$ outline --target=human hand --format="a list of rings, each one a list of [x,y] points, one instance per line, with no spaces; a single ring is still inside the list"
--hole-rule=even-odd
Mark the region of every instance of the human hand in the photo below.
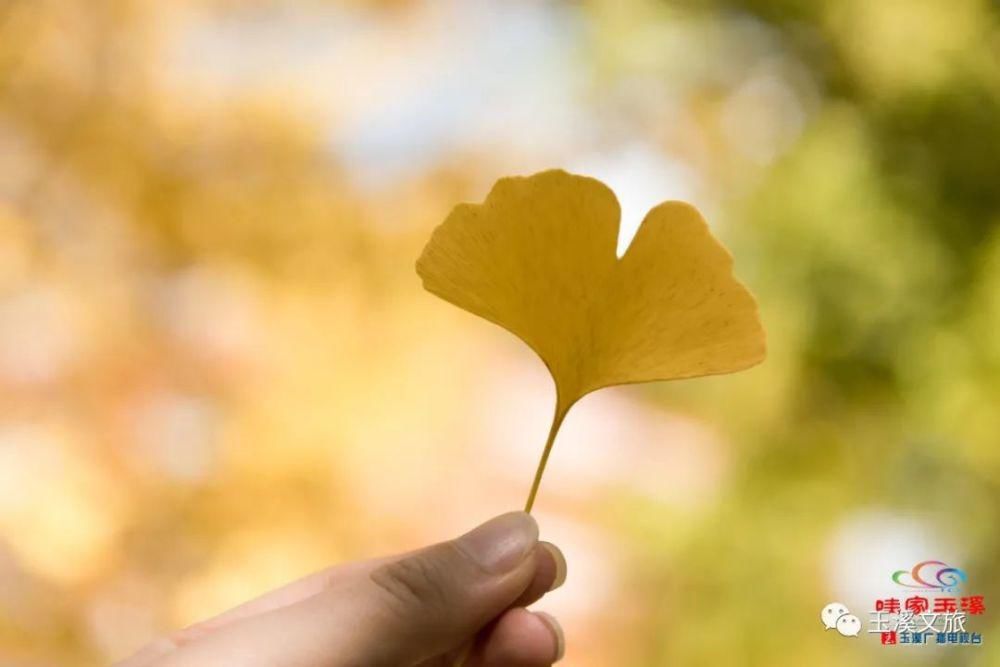
[[[563,583],[566,570],[565,560],[556,546],[539,540],[536,520],[522,511],[500,515],[457,539],[396,556],[345,564],[321,571],[163,639],[159,639],[116,667],[438,667],[542,667],[561,659],[565,644],[559,624],[550,616],[523,608]]]

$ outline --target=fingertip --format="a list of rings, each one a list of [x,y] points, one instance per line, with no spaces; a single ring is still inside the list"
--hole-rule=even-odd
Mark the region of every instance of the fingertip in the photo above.
[[[539,532],[538,524],[532,516],[524,512],[517,511],[506,513],[493,518],[461,536],[453,543],[489,574],[503,574],[511,571],[521,564],[537,544]]]
[[[531,612],[523,608],[516,608],[508,611],[498,620],[489,633],[481,642],[475,654],[476,658],[475,664],[485,667],[544,667],[561,659],[565,651],[565,639],[559,623],[550,615],[540,612]]]
[[[552,634],[555,647],[555,656],[552,662],[558,662],[564,657],[565,651],[565,636],[560,624],[553,616],[545,612],[533,612],[533,615],[544,623]]]
[[[547,591],[556,590],[564,584],[567,576],[567,563],[565,557],[559,548],[550,542],[542,541],[538,545],[551,557],[554,568],[554,577]]]
[[[546,542],[539,542],[534,550],[534,575],[531,582],[524,591],[514,602],[512,607],[525,607],[532,604],[542,598],[545,594],[554,590],[559,587],[565,582],[567,569],[565,558],[560,550],[553,544]]]

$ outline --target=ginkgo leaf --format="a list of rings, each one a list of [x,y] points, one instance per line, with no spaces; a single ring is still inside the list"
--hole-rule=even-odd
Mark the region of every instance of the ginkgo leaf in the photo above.
[[[754,298],[732,274],[733,257],[712,235],[700,214],[689,204],[670,200],[655,207],[647,215],[623,257],[616,256],[620,209],[613,192],[598,180],[552,169],[527,177],[500,178],[482,204],[459,204],[433,233],[416,265],[427,290],[516,334],[542,358],[556,383],[557,402],[553,423],[527,505],[529,511],[553,441],[567,410],[584,395],[604,386],[695,377],[743,370],[765,359],[765,337]]]

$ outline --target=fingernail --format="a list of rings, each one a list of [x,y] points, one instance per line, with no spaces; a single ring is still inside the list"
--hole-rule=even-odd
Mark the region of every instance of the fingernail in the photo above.
[[[533,517],[524,512],[511,512],[494,518],[459,538],[456,543],[486,571],[496,574],[504,573],[513,569],[526,558],[537,542],[539,529]]]
[[[562,628],[556,619],[548,613],[542,612],[533,612],[535,616],[539,617],[549,628],[553,634],[555,645],[555,657],[552,662],[557,662],[564,657],[565,649],[565,639]]]
[[[549,592],[555,590],[563,585],[566,579],[567,573],[567,564],[564,556],[557,546],[551,543],[542,541],[544,542],[539,542],[539,546],[546,550],[551,556],[555,565],[555,577],[549,588]]]

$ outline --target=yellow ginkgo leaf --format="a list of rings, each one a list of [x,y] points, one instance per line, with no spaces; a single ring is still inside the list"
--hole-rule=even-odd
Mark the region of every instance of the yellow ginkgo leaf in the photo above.
[[[540,356],[554,378],[558,399],[550,432],[525,508],[530,511],[554,438],[569,408],[585,394],[610,385],[685,378],[739,371],[761,362],[765,355],[765,337],[753,296],[732,276],[732,256],[712,235],[698,211],[686,203],[669,201],[650,210],[623,257],[616,256],[620,209],[613,192],[600,181],[555,170],[529,176],[499,179],[482,204],[458,204],[433,234],[416,265],[427,290],[516,334]]]

